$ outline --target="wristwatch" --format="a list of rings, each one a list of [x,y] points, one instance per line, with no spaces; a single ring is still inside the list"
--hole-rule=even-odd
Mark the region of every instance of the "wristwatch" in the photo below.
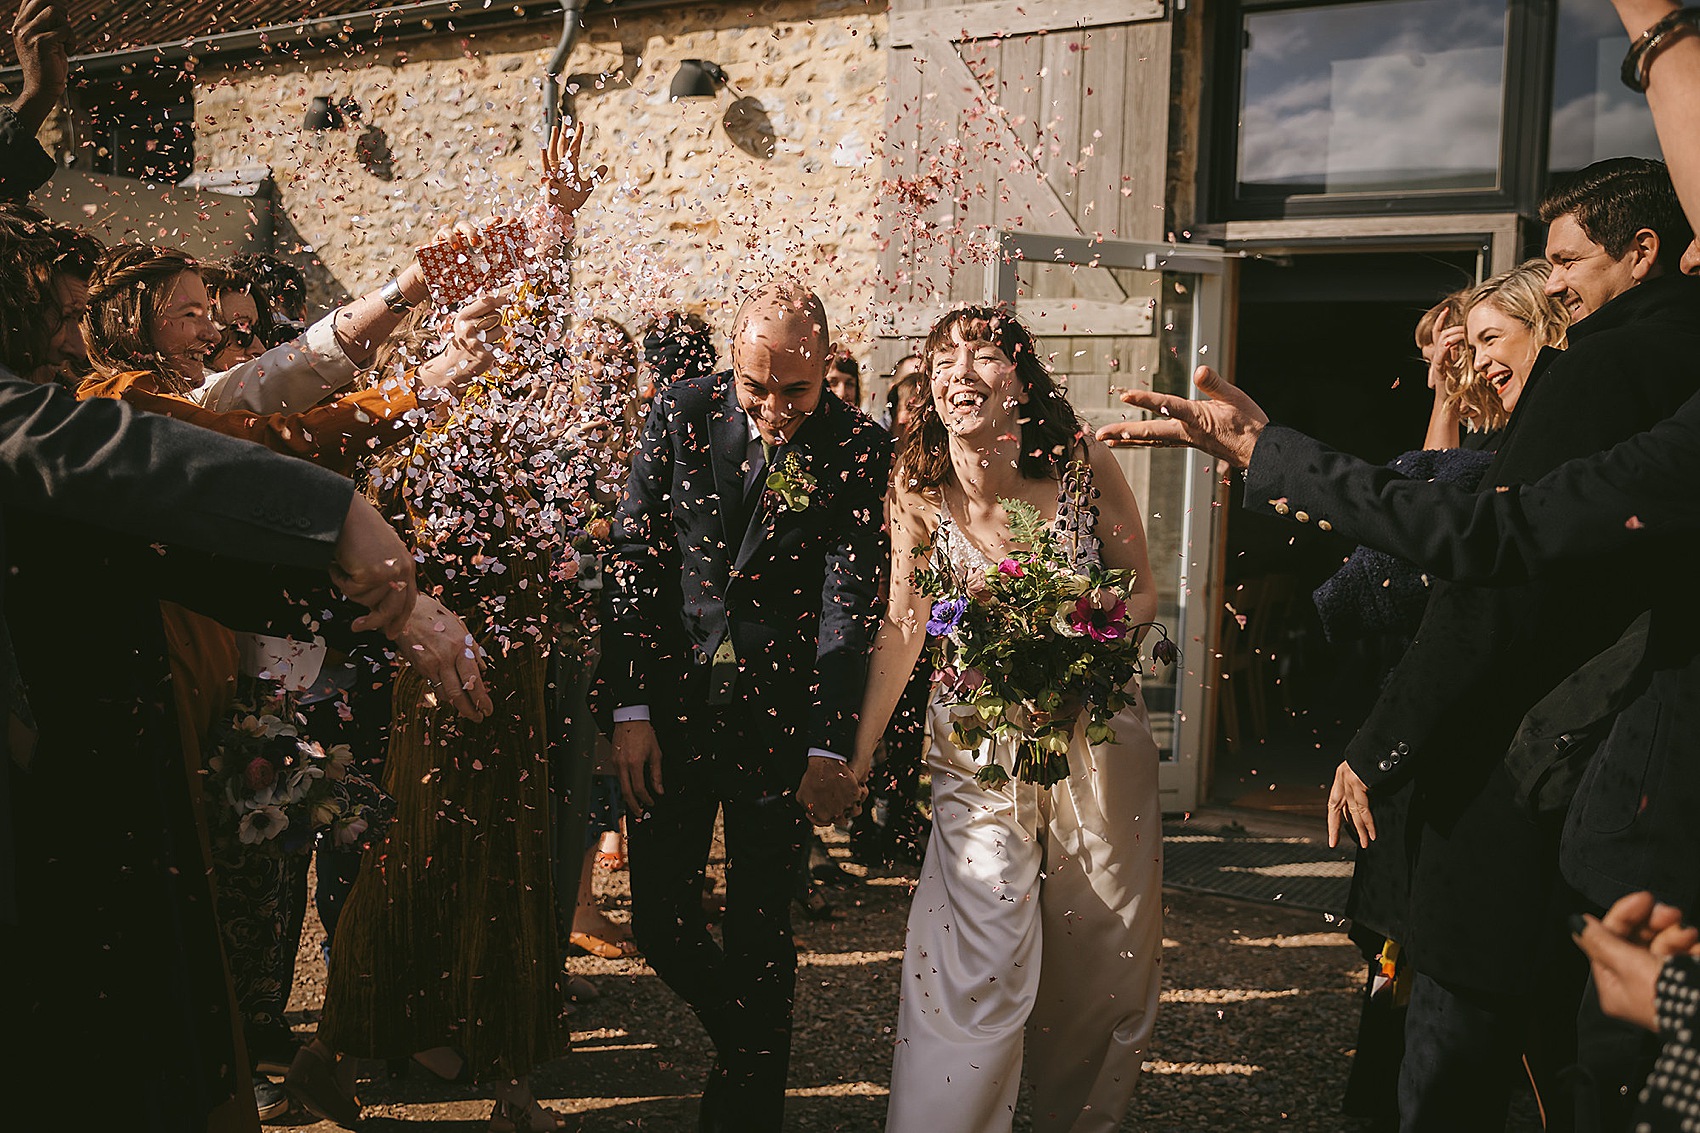
[[[378,294],[389,310],[397,314],[407,314],[415,305],[407,299],[397,278],[392,277],[383,285]]]

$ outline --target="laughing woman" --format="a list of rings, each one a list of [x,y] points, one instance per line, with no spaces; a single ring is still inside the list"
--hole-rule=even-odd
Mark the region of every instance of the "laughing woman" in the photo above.
[[[1114,740],[1089,746],[1078,723],[1068,755],[1069,777],[1047,788],[1015,779],[989,789],[975,780],[982,753],[953,743],[947,694],[936,692],[930,710],[934,826],[908,923],[887,1133],[985,1133],[1010,1129],[1023,1064],[1034,1085],[1034,1129],[1046,1132],[1118,1129],[1137,1082],[1159,999],[1161,840],[1156,749],[1136,687],[1131,702],[1113,722]],[[930,599],[913,584],[914,571],[931,557],[945,556],[960,577],[984,572],[1018,550],[1000,499],[1024,500],[1050,522],[1074,571],[1094,565],[1139,572],[1127,602],[1129,623],[1148,623],[1157,608],[1139,507],[1108,451],[1085,439],[1076,415],[1040,360],[1030,333],[1006,311],[968,307],[948,314],[933,329],[924,348],[930,391],[895,469],[890,500],[893,543],[890,604],[877,639],[857,740],[857,770],[863,774],[924,646]]]

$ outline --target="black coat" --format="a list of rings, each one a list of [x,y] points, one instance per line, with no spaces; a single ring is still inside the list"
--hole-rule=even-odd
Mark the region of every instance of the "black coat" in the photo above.
[[[1679,548],[1667,545],[1652,553],[1663,565],[1649,568],[1645,551],[1551,564],[1533,581],[1496,589],[1454,584],[1438,585],[1417,637],[1372,713],[1347,750],[1347,758],[1375,795],[1412,782],[1414,812],[1407,949],[1418,968],[1439,979],[1508,993],[1526,987],[1556,894],[1557,834],[1516,805],[1503,757],[1521,719],[1532,705],[1584,662],[1611,644],[1641,610],[1675,594]],[[1700,387],[1700,282],[1668,277],[1633,288],[1572,329],[1567,353],[1543,352],[1485,482],[1501,485],[1533,482],[1570,458],[1598,452],[1670,416]],[[1332,488],[1258,460],[1248,480],[1247,499],[1335,524]],[[1353,529],[1358,538],[1426,564],[1425,556]]]
[[[599,701],[604,723],[613,707],[649,705],[653,720],[688,723],[701,718],[709,696],[709,661],[729,635],[740,666],[735,695],[750,706],[772,754],[766,769],[789,786],[801,780],[807,750],[816,747],[845,756],[851,753],[887,549],[882,506],[890,465],[890,436],[828,392],[783,451],[798,457],[816,483],[810,503],[802,510],[787,510],[764,488],[751,509],[743,505],[747,425],[728,372],[679,382],[664,390],[652,407],[617,516]]]

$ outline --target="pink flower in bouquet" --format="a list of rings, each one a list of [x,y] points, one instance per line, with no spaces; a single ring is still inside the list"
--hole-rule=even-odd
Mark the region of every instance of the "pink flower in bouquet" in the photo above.
[[[580,572],[581,565],[578,557],[570,557],[563,562],[558,572],[560,579],[564,581],[575,579]]]
[[[1020,563],[1012,558],[1005,558],[999,564],[997,568],[998,573],[1007,576],[1017,578],[1024,577],[1025,572]]]
[[[957,680],[956,689],[962,692],[973,692],[978,690],[986,684],[986,674],[979,667],[971,667],[963,672]]]
[[[988,590],[989,582],[985,575],[980,573],[972,573],[966,579],[964,585],[965,592],[971,601],[980,601]]]
[[[249,789],[258,792],[272,786],[276,780],[276,769],[270,761],[264,757],[256,757],[245,767],[244,778]]]
[[[1069,622],[1074,631],[1100,642],[1118,641],[1127,635],[1125,601],[1118,598],[1106,609],[1094,601],[1094,594],[1087,594],[1077,600]]]
[[[953,666],[943,666],[933,670],[932,681],[940,685],[947,690],[955,690],[960,677]]]

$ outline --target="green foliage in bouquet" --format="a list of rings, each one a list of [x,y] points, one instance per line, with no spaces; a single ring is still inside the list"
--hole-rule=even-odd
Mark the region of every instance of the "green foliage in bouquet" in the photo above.
[[[1126,688],[1141,669],[1140,631],[1154,628],[1162,638],[1153,649],[1154,657],[1172,663],[1176,652],[1158,623],[1130,624],[1126,606],[1137,572],[1091,565],[1082,573],[1071,568],[1060,537],[1030,503],[1000,498],[1015,543],[1025,546],[989,569],[961,575],[934,552],[914,574],[916,588],[935,599],[927,629],[931,637],[938,680],[956,699],[950,710],[955,744],[972,751],[987,740],[1006,741],[1014,750],[1013,768],[1002,767],[994,754],[976,776],[983,785],[996,788],[1012,777],[1047,787],[1069,776],[1067,754],[1078,725],[1084,716],[1086,737],[1092,745],[1114,742],[1112,721],[1132,700]]]

